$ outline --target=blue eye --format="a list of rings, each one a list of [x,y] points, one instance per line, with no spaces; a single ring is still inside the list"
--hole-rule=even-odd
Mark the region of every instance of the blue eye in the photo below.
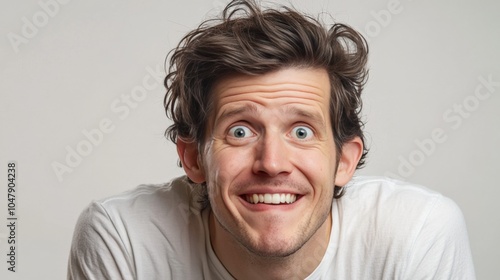
[[[309,128],[305,126],[296,126],[298,127],[294,127],[292,130],[291,136],[300,140],[307,140],[311,138],[314,134],[312,130]]]
[[[245,126],[233,126],[229,131],[229,135],[236,138],[243,138],[248,137],[253,135],[253,134],[250,129]]]

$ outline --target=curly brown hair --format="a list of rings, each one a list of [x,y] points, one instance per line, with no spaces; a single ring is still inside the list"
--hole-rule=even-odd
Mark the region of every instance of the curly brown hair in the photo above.
[[[365,143],[362,129],[364,125],[360,117],[362,101],[360,96],[368,74],[366,66],[368,54],[368,46],[363,36],[349,26],[337,23],[328,29],[318,20],[288,7],[277,9],[261,9],[254,0],[234,0],[225,7],[220,18],[205,21],[196,29],[187,34],[170,54],[170,66],[165,81],[166,93],[164,103],[166,114],[173,120],[173,124],[167,128],[165,135],[176,144],[177,136],[186,141],[195,141],[201,147],[205,139],[207,123],[211,110],[211,88],[216,81],[228,74],[260,75],[288,67],[299,67],[322,68],[327,70],[331,84],[330,115],[335,144],[339,156],[343,144],[357,136]],[[364,151],[356,168],[361,168],[364,164],[368,149],[364,146]],[[342,193],[341,188],[336,186],[336,197],[340,197]]]

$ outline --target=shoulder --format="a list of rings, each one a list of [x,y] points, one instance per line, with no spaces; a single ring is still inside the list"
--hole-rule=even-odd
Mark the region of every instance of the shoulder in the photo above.
[[[199,186],[189,183],[186,177],[178,177],[167,183],[155,185],[141,185],[131,190],[109,197],[91,202],[82,212],[77,223],[77,229],[83,230],[98,230],[107,227],[113,227],[118,231],[122,230],[126,227],[132,230],[138,226],[147,224],[153,222],[157,219],[161,219],[163,224],[167,222],[173,223],[191,213],[199,213],[201,210],[198,200],[200,195]]]
[[[124,238],[135,234],[153,233],[160,230],[162,234],[174,234],[172,228],[180,229],[189,227],[189,223],[200,223],[201,219],[201,207],[199,203],[201,194],[199,185],[191,184],[186,177],[179,177],[165,184],[151,185],[141,185],[129,191],[106,198],[94,201],[83,211],[79,218],[77,227],[83,231],[95,230],[109,232],[111,228]]]
[[[380,215],[387,214],[391,217],[400,217],[406,220],[411,217],[415,217],[425,218],[431,212],[438,212],[442,214],[449,213],[461,213],[456,204],[450,199],[435,191],[420,185],[388,178],[384,177],[364,176],[360,176],[354,178],[345,188],[345,195],[340,200],[342,205],[346,210],[351,209],[359,213],[360,210],[370,211],[370,213]]]
[[[342,247],[351,259],[361,258],[364,262],[368,258],[369,262],[382,264],[371,268],[378,273],[385,271],[392,271],[397,275],[420,275],[419,279],[465,279],[461,277],[455,277],[457,273],[473,277],[474,270],[472,264],[465,222],[461,211],[455,202],[439,193],[422,186],[410,183],[382,177],[356,177],[346,186],[345,195],[334,203],[334,212],[338,218]]]
[[[172,200],[183,200],[188,201],[197,195],[196,189],[197,191],[196,185],[189,183],[187,177],[181,176],[182,177],[175,178],[169,182],[162,184],[146,184],[140,185],[133,189],[113,196],[98,200],[95,202],[111,207],[118,207],[124,205],[130,205],[139,203],[140,206],[144,203],[155,203],[159,201]]]
[[[71,278],[80,279],[81,275],[92,275],[96,279],[108,279],[102,275],[113,275],[112,279],[119,279],[154,278],[153,272],[163,275],[170,275],[182,272],[181,266],[166,265],[172,262],[191,263],[200,260],[191,258],[191,255],[177,253],[191,246],[202,249],[202,241],[197,241],[203,234],[203,225],[201,211],[199,204],[199,186],[189,183],[185,177],[179,177],[168,183],[159,185],[142,185],[132,190],[110,197],[92,202],[81,214],[76,225],[73,238],[69,264],[69,275],[75,275]]]
[[[451,199],[436,191],[420,185],[384,177],[356,177],[351,181],[347,187],[344,199],[341,203],[345,209],[351,209],[359,213],[360,209],[366,208],[370,213],[367,218],[376,216],[380,219],[392,220],[408,229],[418,229],[422,231],[426,228],[432,228],[434,233],[440,229],[445,230],[461,228],[465,229],[464,218],[462,212],[456,203]]]
[[[413,197],[422,198],[439,197],[443,195],[426,187],[419,185],[386,177],[370,176],[356,176],[345,186],[346,195],[355,198],[369,196],[376,194],[381,195],[381,198],[388,198],[403,197],[410,195]]]
[[[356,177],[346,186],[345,195],[336,202],[335,208],[341,218],[341,226],[345,229],[355,229],[359,232],[364,232],[364,234],[355,234],[352,239],[360,238],[364,241],[372,244],[379,250],[378,244],[390,247],[395,244],[399,244],[407,249],[415,245],[415,241],[421,239],[423,235],[431,235],[427,241],[432,242],[440,232],[450,235],[454,231],[465,231],[465,222],[461,211],[455,202],[439,193],[422,186],[410,183],[382,177]]]
[[[453,200],[435,191],[420,185],[388,178],[384,177],[367,177],[361,176],[354,178],[346,187],[345,196],[340,199],[339,203],[347,215],[354,215],[363,220],[375,219],[386,222],[384,226],[392,225],[401,227],[407,229],[415,229],[418,225],[425,226],[429,226],[433,224],[441,224],[442,221],[463,221],[462,212]]]
[[[106,211],[111,218],[117,215],[122,216],[127,215],[129,219],[143,215],[174,212],[190,210],[193,211],[201,211],[198,201],[200,200],[200,193],[199,186],[194,184],[189,183],[187,177],[183,176],[174,179],[168,183],[162,184],[155,184],[141,185],[129,191],[103,199],[95,201],[89,206],[89,210],[100,209]]]

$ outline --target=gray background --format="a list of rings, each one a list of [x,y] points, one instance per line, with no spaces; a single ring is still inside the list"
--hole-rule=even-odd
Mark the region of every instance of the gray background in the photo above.
[[[196,27],[200,21],[219,12],[227,1],[96,1],[63,0],[3,1],[0,7],[0,35],[0,97],[0,225],[6,224],[7,207],[6,190],[7,161],[16,160],[18,164],[17,210],[18,218],[18,273],[7,272],[7,227],[0,227],[0,279],[62,279],[66,277],[66,263],[75,221],[82,210],[90,201],[121,192],[142,183],[159,183],[181,174],[174,146],[162,137],[168,122],[162,108],[163,88],[161,82],[164,57],[186,32]],[[336,21],[348,23],[366,35],[370,44],[370,79],[364,94],[366,129],[371,151],[367,166],[360,174],[393,176],[428,186],[454,199],[465,213],[478,279],[492,279],[500,275],[500,226],[498,197],[500,193],[497,181],[500,135],[498,111],[500,103],[500,74],[499,1],[364,0],[344,1],[309,0],[292,2],[300,9],[312,14],[328,11]],[[84,131],[95,133],[103,119],[108,130],[90,146]],[[68,149],[85,153],[80,161],[70,156],[72,167],[67,165]],[[53,165],[68,166],[58,178]],[[481,79],[495,81],[488,89],[482,85]]]

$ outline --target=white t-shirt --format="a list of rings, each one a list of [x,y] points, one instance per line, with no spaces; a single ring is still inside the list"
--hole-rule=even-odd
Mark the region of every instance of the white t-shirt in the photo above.
[[[453,201],[433,191],[404,182],[378,177],[355,177],[346,187],[345,196],[332,202],[332,229],[327,250],[320,264],[307,279],[475,279],[473,266],[466,228],[461,211]],[[200,210],[199,202],[199,186],[190,184],[184,176],[164,185],[144,185],[120,195],[94,202],[82,213],[76,226],[69,260],[68,279],[233,279],[220,262],[211,247],[208,228],[208,209]],[[306,266],[307,258],[302,263]]]

